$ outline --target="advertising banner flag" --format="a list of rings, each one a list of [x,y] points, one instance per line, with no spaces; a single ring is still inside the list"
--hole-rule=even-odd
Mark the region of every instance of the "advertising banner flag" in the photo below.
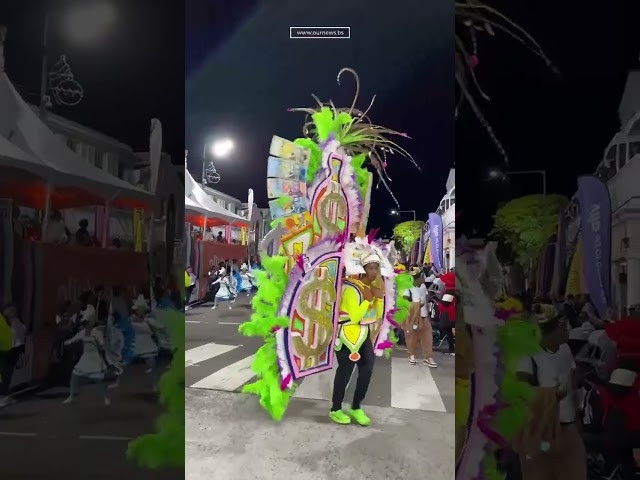
[[[435,269],[438,273],[442,272],[444,263],[443,253],[443,241],[442,236],[443,224],[441,216],[436,213],[430,213],[428,218],[430,236],[431,252],[432,261]]]
[[[581,231],[584,275],[587,289],[596,310],[602,318],[606,315],[610,299],[611,277],[611,204],[609,192],[607,185],[595,176],[580,176],[578,180],[578,198],[580,209]]]

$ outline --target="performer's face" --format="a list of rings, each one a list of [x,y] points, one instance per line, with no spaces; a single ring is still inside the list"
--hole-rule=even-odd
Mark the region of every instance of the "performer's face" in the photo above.
[[[371,282],[375,281],[378,278],[379,274],[379,264],[375,263],[368,263],[364,268],[365,272],[364,277]]]

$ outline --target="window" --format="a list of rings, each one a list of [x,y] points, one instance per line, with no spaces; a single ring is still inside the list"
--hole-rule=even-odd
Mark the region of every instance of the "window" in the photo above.
[[[77,143],[77,151],[89,164],[95,165],[96,159],[96,154],[95,149],[93,146],[81,143]]]
[[[102,169],[103,169],[104,161],[103,152],[96,152],[94,158],[95,159],[94,164],[97,168]]]
[[[450,200],[450,207],[453,207],[455,204],[455,197],[452,197]]]
[[[633,156],[638,155],[640,155],[640,141],[634,141],[636,142],[631,142],[629,145],[629,158],[633,158]]]
[[[119,170],[119,159],[117,154],[110,152],[105,152],[103,155],[103,169],[109,173],[114,176],[118,176]]]
[[[617,145],[615,145],[611,147],[610,148],[607,152],[605,158],[609,160],[615,160],[617,153]]]
[[[615,175],[616,171],[615,167],[608,167],[605,162],[602,163],[598,169],[596,173],[597,178],[598,177],[606,183],[609,180]]]
[[[71,138],[67,138],[66,140],[66,144],[68,148],[74,151],[77,151],[75,142]]]

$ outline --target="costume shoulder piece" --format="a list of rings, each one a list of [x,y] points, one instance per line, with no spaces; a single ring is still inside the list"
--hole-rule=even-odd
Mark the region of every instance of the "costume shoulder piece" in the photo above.
[[[297,380],[332,368],[342,288],[350,283],[345,278],[363,273],[362,260],[371,254],[378,257],[385,290],[383,315],[376,325],[371,325],[376,354],[381,355],[394,345],[392,326],[406,317],[408,304],[396,294],[412,284],[410,275],[397,275],[393,267],[396,255],[393,245],[376,240],[376,231],[366,234],[374,176],[368,166],[378,173],[378,183],[386,185],[387,156],[395,151],[413,161],[407,152],[387,137],[391,135],[406,135],[371,124],[365,111],[356,110],[357,92],[351,108],[337,109],[332,102],[322,103],[318,99],[316,108],[294,108],[289,111],[307,113],[303,131],[305,137],[292,141],[276,136],[272,138],[267,163],[267,188],[273,228],[260,243],[260,254],[265,271],[255,273],[259,288],[253,302],[254,312],[250,321],[240,327],[240,334],[264,337],[265,343],[258,352],[253,367],[258,380],[242,390],[258,395],[262,405],[276,421],[283,417]],[[348,72],[354,76],[359,92],[359,78],[352,69],[343,69],[338,76]]]

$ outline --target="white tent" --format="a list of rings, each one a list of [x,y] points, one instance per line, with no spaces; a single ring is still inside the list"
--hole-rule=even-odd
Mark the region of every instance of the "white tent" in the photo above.
[[[232,225],[239,224],[248,225],[249,221],[245,218],[229,211],[216,203],[197,183],[185,168],[185,208],[187,208],[187,200],[209,212],[205,214],[208,218],[212,218],[223,220]]]
[[[0,136],[0,166],[4,169],[13,167],[35,175],[41,177],[46,177],[52,171],[53,167],[45,164],[32,155],[21,149],[2,136]]]
[[[38,116],[20,96],[5,73],[0,73],[0,163],[0,167],[11,167],[24,170],[34,174],[55,187],[77,187],[106,199],[125,198],[147,201],[151,201],[152,195],[144,190],[136,187],[90,164],[83,158],[72,150],[46,126]],[[29,154],[28,159],[23,155],[19,155],[6,144],[11,144],[22,152]]]
[[[196,202],[185,195],[185,211],[191,213],[207,216],[213,216],[214,212],[209,211],[204,207]]]

